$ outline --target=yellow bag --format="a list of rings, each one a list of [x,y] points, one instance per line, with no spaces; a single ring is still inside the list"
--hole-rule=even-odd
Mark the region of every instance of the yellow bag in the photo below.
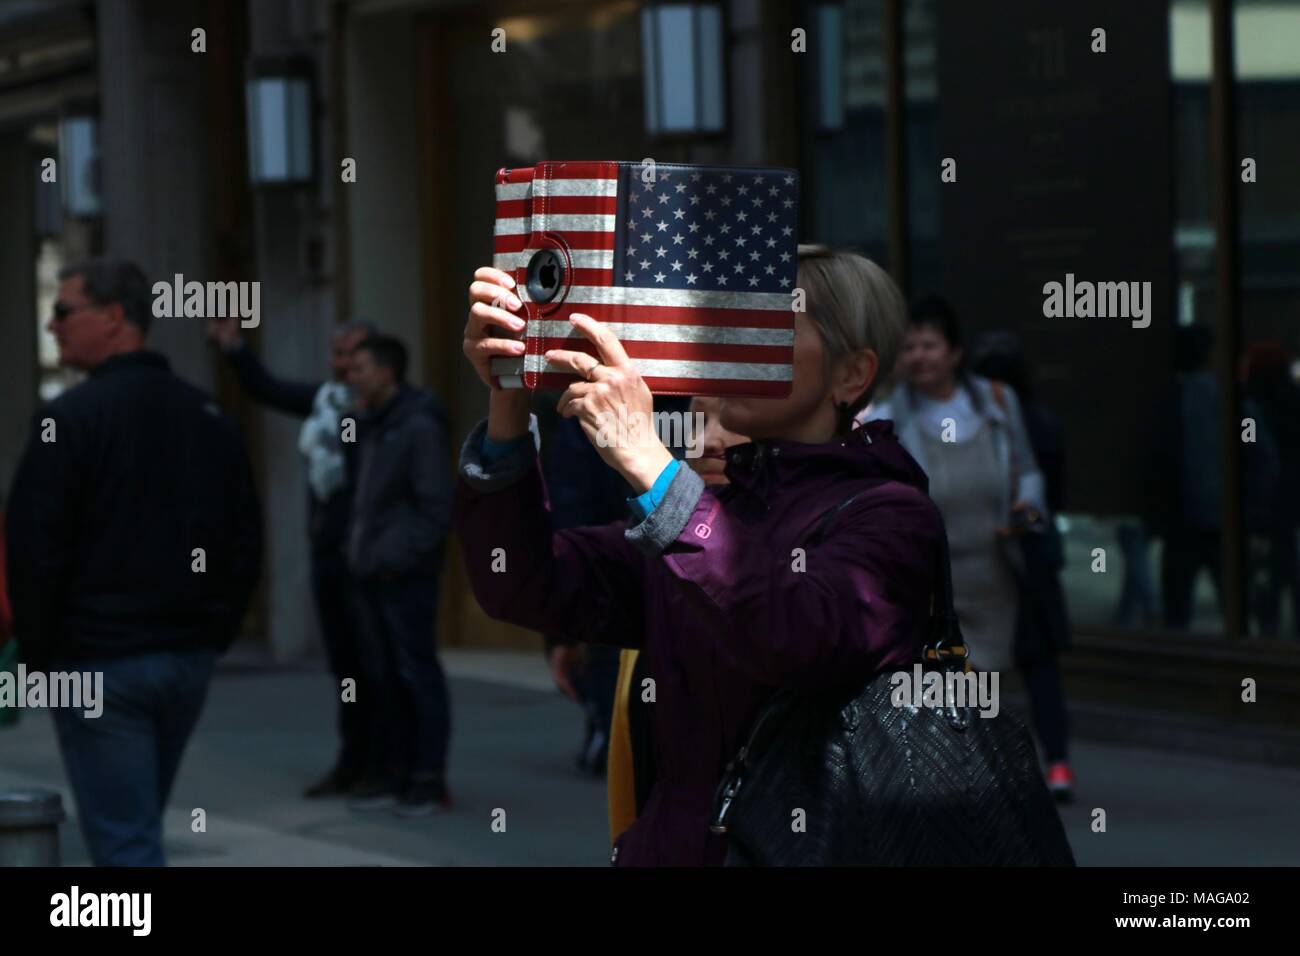
[[[611,844],[632,825],[636,818],[636,787],[628,711],[630,702],[631,685],[639,651],[632,649],[623,649],[621,653],[607,759],[607,794],[611,839]]]

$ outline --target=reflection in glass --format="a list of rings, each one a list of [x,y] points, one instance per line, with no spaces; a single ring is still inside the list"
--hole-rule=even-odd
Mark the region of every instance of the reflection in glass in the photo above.
[[[1300,640],[1300,577],[1297,573],[1297,529],[1300,519],[1300,388],[1292,370],[1300,349],[1300,179],[1295,174],[1300,166],[1300,3],[1295,0],[1239,0],[1234,6],[1234,55],[1238,150],[1242,168],[1233,171],[1239,177],[1242,350],[1237,358],[1242,374],[1247,417],[1255,422],[1254,442],[1244,441],[1243,509],[1246,517],[1247,543],[1244,588],[1249,635],[1291,641]]]
[[[858,249],[878,262],[886,263],[887,211],[885,176],[885,144],[882,12],[882,0],[846,0],[832,14],[820,5],[814,10],[807,39],[809,51],[834,50],[838,53],[803,57],[806,88],[820,92],[817,105],[803,112],[807,147],[802,201],[809,240]],[[830,74],[830,65],[839,61],[839,77]]]
[[[667,133],[676,134],[721,131],[724,123],[722,26],[720,6],[708,4],[653,4],[642,10],[641,17],[646,126],[651,135]]]

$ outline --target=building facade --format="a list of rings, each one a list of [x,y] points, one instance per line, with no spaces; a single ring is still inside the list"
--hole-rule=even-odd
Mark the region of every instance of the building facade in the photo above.
[[[1171,712],[1231,746],[1300,759],[1300,750],[1276,729],[1300,718],[1300,632],[1294,595],[1271,578],[1287,507],[1261,526],[1240,451],[1247,358],[1300,352],[1300,80],[1298,0],[1180,0],[1070,4],[1012,0],[990,7],[951,0],[846,0],[830,3],[747,0],[690,4],[603,0],[489,2],[102,0],[98,3],[24,2],[0,7],[0,208],[0,268],[7,293],[0,305],[0,384],[9,414],[0,418],[0,483],[7,485],[37,398],[67,384],[37,326],[49,310],[58,265],[97,251],[133,257],[152,275],[261,281],[263,319],[252,340],[276,373],[309,379],[322,376],[330,328],[344,318],[363,316],[409,342],[415,380],[434,389],[451,409],[457,443],[485,411],[485,394],[459,353],[468,276],[491,256],[494,170],[544,159],[595,158],[792,165],[803,174],[803,239],[860,248],[884,264],[911,295],[939,291],[952,301],[971,333],[1004,328],[1020,334],[1044,403],[1062,419],[1067,442],[1066,583],[1076,638],[1066,669],[1072,695],[1097,723],[1132,724],[1124,706]],[[314,652],[297,424],[247,403],[192,323],[159,322],[153,344],[240,415],[254,449],[268,518],[268,575],[251,629],[283,660]],[[1164,494],[1145,463],[1153,432],[1178,427],[1162,400],[1178,384],[1177,340],[1189,325],[1211,333],[1218,411],[1199,425],[1195,464],[1214,494],[1213,560],[1194,580],[1191,620],[1172,628],[1161,608],[1162,541],[1150,532],[1149,501]],[[248,106],[251,81],[304,77],[307,175],[292,182],[254,182],[250,157],[266,145]],[[1044,283],[1075,280],[1148,283],[1147,319],[1059,318],[1044,312]],[[450,556],[441,632],[447,643],[536,646],[536,637],[485,619]],[[41,181],[42,160],[59,158],[60,186]],[[1258,681],[1258,701],[1242,703],[1242,681]]]

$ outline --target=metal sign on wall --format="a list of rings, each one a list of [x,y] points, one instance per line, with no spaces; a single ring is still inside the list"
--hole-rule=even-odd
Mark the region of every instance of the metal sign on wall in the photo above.
[[[1172,208],[1175,173],[1171,142],[1168,12],[1165,4],[1099,0],[1086,4],[1047,4],[1037,0],[1004,0],[996,5],[943,0],[938,18],[938,135],[944,293],[954,304],[970,339],[985,329],[1013,329],[1020,334],[1043,402],[1060,416],[1066,435],[1068,509],[1105,515],[1139,510],[1147,460],[1144,450],[1157,404],[1171,384],[1175,289],[1172,249]]]

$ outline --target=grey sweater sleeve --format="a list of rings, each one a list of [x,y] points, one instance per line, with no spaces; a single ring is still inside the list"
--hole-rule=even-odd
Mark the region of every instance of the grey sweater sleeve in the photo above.
[[[704,482],[695,471],[682,462],[659,503],[644,520],[626,530],[625,538],[643,552],[651,556],[658,556],[681,534],[695,509],[704,491]]]
[[[482,454],[482,445],[487,429],[487,420],[483,419],[469,434],[462,448],[459,467],[459,473],[470,487],[484,493],[499,491],[517,482],[534,466],[537,451],[540,447],[540,437],[536,417],[530,414],[529,429],[533,439],[531,443],[524,442],[500,459],[489,464],[485,463]]]

